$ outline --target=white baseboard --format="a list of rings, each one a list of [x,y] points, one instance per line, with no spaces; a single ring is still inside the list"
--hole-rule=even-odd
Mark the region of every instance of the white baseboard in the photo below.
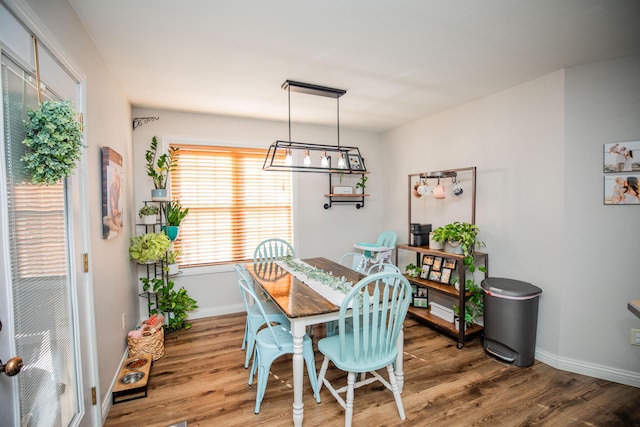
[[[636,372],[622,370],[605,366],[589,363],[583,361],[561,357],[543,350],[536,348],[535,359],[540,361],[555,368],[566,371],[579,374],[640,388],[640,374]]]

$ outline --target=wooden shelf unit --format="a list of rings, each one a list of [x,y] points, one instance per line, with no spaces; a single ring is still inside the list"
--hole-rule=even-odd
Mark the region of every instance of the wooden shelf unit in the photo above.
[[[462,348],[467,338],[482,331],[483,327],[475,324],[465,329],[461,327],[458,331],[454,322],[449,322],[431,314],[430,308],[412,307],[408,310],[412,316],[437,329],[457,339],[457,347]],[[409,282],[419,287],[427,289],[427,300],[431,303],[432,292],[438,293],[459,306],[463,314],[469,292],[459,292],[455,286],[422,278],[406,276]],[[396,249],[416,252],[416,265],[422,268],[422,261],[423,255],[452,259],[456,260],[455,270],[459,279],[459,286],[462,290],[466,281],[466,269],[463,263],[463,255],[455,254],[426,247],[418,247],[405,244],[397,244]],[[488,254],[480,252],[475,252],[476,263],[482,263],[486,269],[485,277],[488,277]]]

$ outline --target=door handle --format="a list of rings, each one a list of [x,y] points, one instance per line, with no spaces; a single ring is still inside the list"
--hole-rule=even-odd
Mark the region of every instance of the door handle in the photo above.
[[[3,373],[8,376],[15,376],[20,372],[24,365],[22,359],[19,357],[13,357],[4,365],[0,359],[0,373]]]

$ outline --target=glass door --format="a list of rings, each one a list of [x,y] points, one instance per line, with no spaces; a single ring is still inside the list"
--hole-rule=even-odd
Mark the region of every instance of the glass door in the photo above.
[[[0,286],[0,316],[4,326],[0,340],[0,350],[4,358],[7,349],[20,356],[24,364],[22,372],[14,377],[0,376],[0,391],[12,390],[17,393],[17,402],[12,402],[13,414],[2,412],[2,417],[10,416],[14,418],[10,425],[35,426],[68,426],[78,423],[83,413],[80,366],[78,351],[77,309],[74,298],[75,272],[69,260],[76,259],[71,242],[73,229],[69,222],[70,199],[66,182],[48,186],[32,185],[22,169],[20,159],[24,153],[23,140],[25,136],[23,120],[27,118],[25,110],[39,107],[34,78],[16,62],[3,53],[2,58],[2,96],[3,147],[0,182],[6,183],[2,188],[0,237],[2,244],[0,251],[0,271],[3,275]],[[56,99],[55,93],[44,92],[43,99]]]

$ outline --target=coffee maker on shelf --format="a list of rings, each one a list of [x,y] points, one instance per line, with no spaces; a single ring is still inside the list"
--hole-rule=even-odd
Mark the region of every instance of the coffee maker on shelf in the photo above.
[[[411,246],[428,246],[429,240],[429,234],[432,229],[432,224],[428,224],[410,223],[412,239]]]

